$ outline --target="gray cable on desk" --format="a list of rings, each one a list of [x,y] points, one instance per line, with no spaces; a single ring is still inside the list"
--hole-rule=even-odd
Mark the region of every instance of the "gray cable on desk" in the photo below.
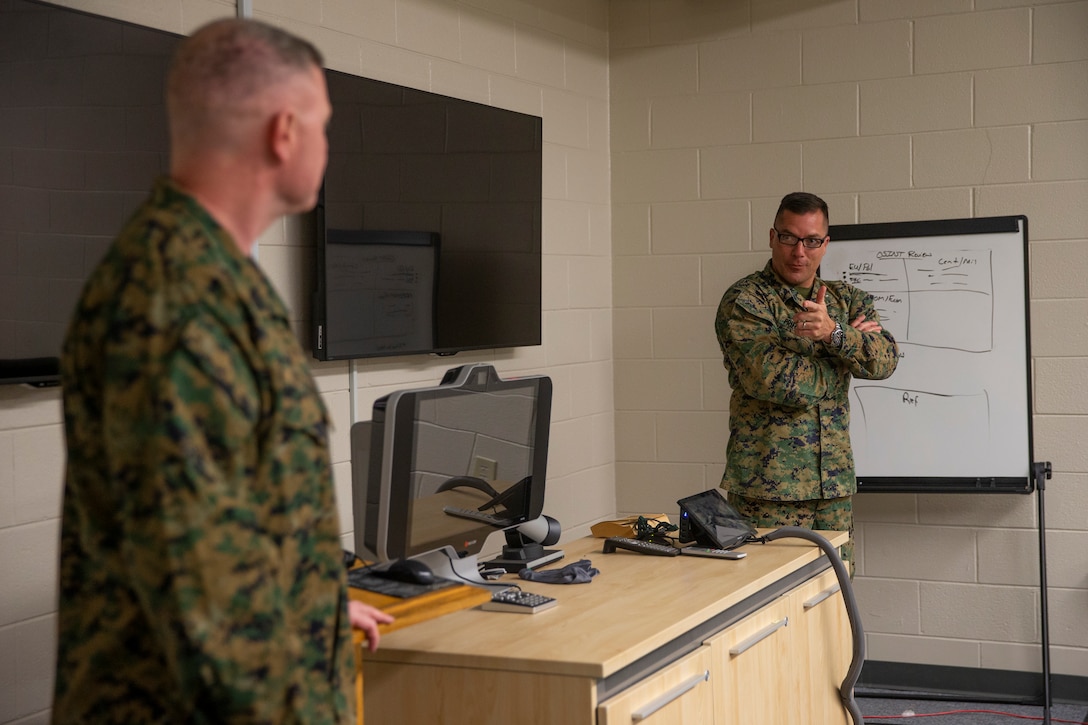
[[[849,572],[835,549],[827,539],[811,530],[801,527],[787,526],[768,533],[762,539],[768,542],[783,538],[800,538],[812,542],[821,548],[827,556],[835,571],[842,592],[850,623],[853,642],[853,652],[851,662],[840,688],[840,698],[844,706],[848,710],[855,725],[864,725],[864,718],[854,698],[854,688],[859,678],[865,656],[864,635],[860,615],[851,584]]]

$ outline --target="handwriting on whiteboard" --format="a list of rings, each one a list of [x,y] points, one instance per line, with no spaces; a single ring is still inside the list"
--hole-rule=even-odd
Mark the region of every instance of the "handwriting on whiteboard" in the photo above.
[[[900,456],[903,440],[922,441],[927,455],[953,459],[965,455],[984,461],[991,441],[991,397],[986,390],[960,394],[941,394],[927,391],[911,390],[865,381],[855,381],[853,388],[852,414],[861,434],[867,439],[866,456],[875,456],[877,460],[887,456]],[[947,435],[934,428],[932,420],[939,420],[951,430],[960,431],[962,435]],[[876,411],[894,411],[894,415],[878,415]],[[852,427],[852,438],[856,430]]]
[[[989,352],[993,347],[994,292],[991,251],[953,251],[939,252],[890,248],[852,254],[841,272],[841,280],[863,289],[872,295],[882,323],[899,341],[925,346],[970,352]]]

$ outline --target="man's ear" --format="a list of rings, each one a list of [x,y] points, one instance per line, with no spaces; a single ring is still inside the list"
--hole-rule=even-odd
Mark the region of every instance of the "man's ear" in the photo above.
[[[268,124],[268,148],[271,155],[277,162],[282,163],[289,159],[292,154],[297,130],[297,119],[292,112],[285,110],[276,113],[270,120]]]

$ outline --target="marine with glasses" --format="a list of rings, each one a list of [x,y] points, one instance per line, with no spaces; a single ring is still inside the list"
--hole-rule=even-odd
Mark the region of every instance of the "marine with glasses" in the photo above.
[[[769,234],[771,258],[763,269],[740,279],[723,294],[714,325],[731,389],[727,462],[721,483],[731,504],[758,527],[800,526],[812,529],[851,531],[851,539],[842,552],[853,571],[853,530],[852,497],[857,488],[849,434],[850,414],[848,395],[852,378],[879,380],[891,376],[898,362],[898,347],[891,334],[882,328],[871,295],[845,282],[820,280],[816,274],[830,241],[827,203],[811,193],[793,192],[782,199]]]

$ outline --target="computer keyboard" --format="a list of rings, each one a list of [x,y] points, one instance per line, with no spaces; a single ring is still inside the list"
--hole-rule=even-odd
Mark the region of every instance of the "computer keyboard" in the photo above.
[[[492,525],[498,527],[505,527],[511,524],[512,520],[508,517],[501,517],[474,509],[468,509],[451,506],[447,506],[443,508],[444,513],[454,516]]]
[[[482,603],[481,608],[488,611],[495,611],[533,614],[548,609],[557,605],[557,599],[548,596],[516,589],[509,589],[494,594],[490,602]]]
[[[680,554],[680,550],[672,546],[633,538],[621,537],[609,537],[604,541],[603,554],[614,553],[618,549],[624,549],[643,554],[658,556],[676,556]]]

